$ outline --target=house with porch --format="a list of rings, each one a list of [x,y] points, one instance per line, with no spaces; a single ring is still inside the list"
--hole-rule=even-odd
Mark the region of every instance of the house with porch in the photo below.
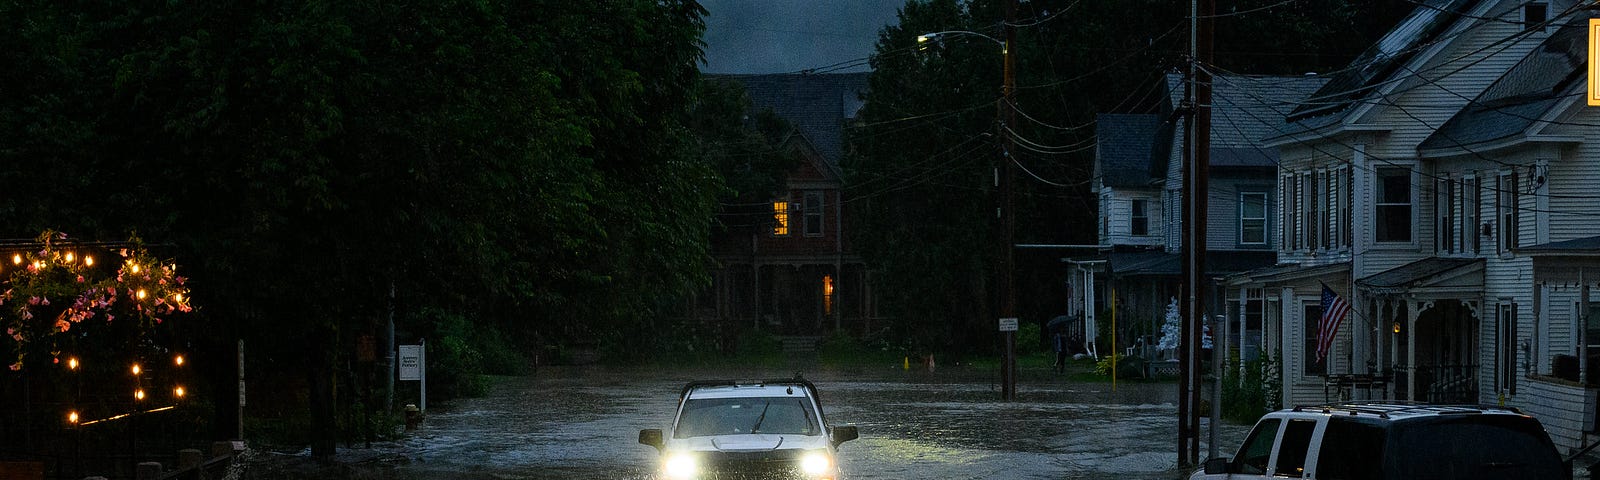
[[[1098,312],[1081,306],[1100,304],[1115,290],[1123,347],[1144,347],[1145,355],[1160,341],[1165,312],[1181,286],[1183,139],[1187,117],[1182,113],[1183,77],[1166,75],[1164,101],[1158,114],[1102,114],[1097,117],[1097,145],[1094,186],[1099,199],[1100,244],[1105,248],[1099,255],[1068,259],[1075,265],[1069,279],[1075,293],[1071,310],[1092,322]],[[1206,264],[1209,274],[1222,275],[1273,265],[1275,256],[1270,230],[1277,152],[1259,146],[1259,139],[1272,131],[1271,126],[1253,118],[1271,118],[1272,105],[1254,101],[1262,97],[1283,105],[1309,94],[1324,82],[1317,76],[1294,77],[1219,75],[1214,77],[1212,138]],[[1261,326],[1258,318],[1229,333],[1228,346],[1259,345]],[[1219,297],[1207,303],[1217,315],[1227,309]],[[1247,348],[1242,353],[1252,355],[1260,348]]]
[[[1550,377],[1583,375],[1559,365],[1582,366],[1581,319],[1584,269],[1568,271],[1564,265],[1581,265],[1583,239],[1600,233],[1587,230],[1586,212],[1600,213],[1600,201],[1578,189],[1599,157],[1591,145],[1596,124],[1579,99],[1584,77],[1565,26],[1588,16],[1574,1],[1439,0],[1420,7],[1346,68],[1330,75],[1329,83],[1290,111],[1280,133],[1266,140],[1280,152],[1279,265],[1227,278],[1231,294],[1247,300],[1259,289],[1268,330],[1267,350],[1282,356],[1282,404],[1313,404],[1342,399],[1385,398],[1433,402],[1504,403],[1523,407],[1543,420],[1561,447],[1577,448],[1593,428],[1594,392],[1576,380],[1565,382]],[[1327,358],[1319,361],[1315,354],[1324,285],[1352,304]]]
[[[755,110],[769,110],[787,122],[790,128],[778,142],[779,150],[800,160],[771,200],[744,217],[758,228],[732,229],[712,240],[712,284],[693,300],[691,310],[699,323],[722,333],[754,329],[783,335],[813,337],[841,329],[862,333],[871,329],[872,291],[863,260],[850,247],[844,230],[849,210],[843,200],[839,162],[845,153],[844,131],[861,109],[867,86],[867,73],[841,74],[714,75],[708,80],[736,82],[742,86]]]

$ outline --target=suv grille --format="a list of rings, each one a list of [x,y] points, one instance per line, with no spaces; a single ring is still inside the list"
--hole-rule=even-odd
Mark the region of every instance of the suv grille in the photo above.
[[[803,479],[808,478],[797,468],[801,450],[780,450],[769,452],[709,452],[701,459],[706,472],[701,480],[774,480]]]

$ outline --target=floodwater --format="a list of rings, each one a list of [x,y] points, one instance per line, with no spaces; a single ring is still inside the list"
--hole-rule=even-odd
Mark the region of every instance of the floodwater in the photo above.
[[[1110,383],[1071,383],[1045,372],[1024,372],[1018,386],[1018,402],[1001,402],[997,373],[960,367],[904,370],[898,365],[881,369],[827,370],[804,372],[818,387],[829,423],[858,425],[861,438],[841,445],[838,460],[847,479],[1074,479],[1085,478],[1170,479],[1187,477],[1176,465],[1176,386],[1172,383],[1120,383],[1113,393]],[[532,376],[499,378],[488,396],[431,409],[423,426],[403,440],[366,448],[340,449],[338,467],[309,467],[304,454],[257,454],[244,478],[316,478],[647,479],[658,455],[653,448],[636,443],[640,428],[669,428],[680,387],[689,380],[788,378],[795,372],[681,370],[661,368],[558,367],[542,369]],[[1224,455],[1236,447],[1250,426],[1223,423],[1217,435]],[[1202,419],[1202,442],[1208,426]]]

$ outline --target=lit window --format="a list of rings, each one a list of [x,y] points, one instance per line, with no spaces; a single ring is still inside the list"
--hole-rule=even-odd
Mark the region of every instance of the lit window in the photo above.
[[[823,278],[823,283],[824,315],[831,315],[834,303],[834,293],[835,289],[834,282],[831,276],[825,275]]]
[[[772,232],[773,236],[789,236],[789,203],[782,201],[776,201],[772,203],[773,211],[774,226]]]

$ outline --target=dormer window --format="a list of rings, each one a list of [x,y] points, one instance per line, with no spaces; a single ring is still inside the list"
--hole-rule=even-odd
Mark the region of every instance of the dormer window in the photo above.
[[[1549,20],[1549,7],[1548,3],[1542,2],[1530,2],[1522,6],[1522,22],[1526,29],[1538,29],[1542,30],[1546,27],[1545,23]]]

